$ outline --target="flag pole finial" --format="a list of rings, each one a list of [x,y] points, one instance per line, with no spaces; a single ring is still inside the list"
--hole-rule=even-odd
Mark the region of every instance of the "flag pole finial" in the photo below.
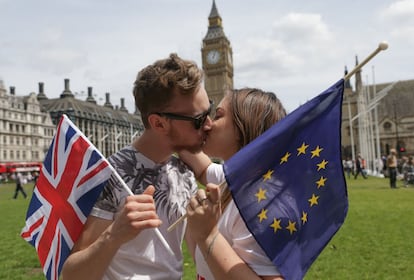
[[[354,69],[344,76],[344,81],[349,80],[352,75],[353,75],[359,70],[369,61],[381,51],[386,50],[388,47],[388,43],[384,41],[382,42],[380,42],[376,50],[373,52],[366,58],[354,68]]]

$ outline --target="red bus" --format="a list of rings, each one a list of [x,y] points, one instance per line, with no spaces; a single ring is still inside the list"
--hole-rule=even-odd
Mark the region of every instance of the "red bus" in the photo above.
[[[42,162],[9,162],[5,163],[0,163],[0,174],[3,173],[8,173],[10,174],[20,172],[24,173],[27,172],[39,172],[42,166]]]

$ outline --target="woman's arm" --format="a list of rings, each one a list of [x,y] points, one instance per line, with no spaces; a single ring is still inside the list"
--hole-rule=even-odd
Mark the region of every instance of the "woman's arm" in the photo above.
[[[239,280],[248,279],[264,279],[268,280],[273,279],[284,279],[278,275],[260,277],[254,272],[235,251],[229,243],[219,231],[217,225],[220,216],[220,193],[218,185],[208,184],[207,188],[209,193],[208,200],[203,200],[208,197],[203,190],[199,190],[196,196],[192,198],[188,207],[187,206],[188,231],[197,244],[207,264],[215,279],[224,279],[228,280],[235,279]]]
[[[208,167],[212,162],[210,158],[204,153],[202,152],[196,153],[192,153],[188,151],[184,150],[178,153],[180,158],[181,159],[192,169],[197,180],[201,183],[205,185],[207,184],[206,173],[206,171]]]

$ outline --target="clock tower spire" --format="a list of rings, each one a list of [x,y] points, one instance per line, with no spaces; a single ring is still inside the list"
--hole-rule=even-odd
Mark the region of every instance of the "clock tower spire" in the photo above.
[[[232,52],[231,45],[224,32],[222,24],[222,19],[217,9],[215,0],[213,0],[211,11],[208,20],[209,24],[207,33],[204,38],[201,51],[202,55],[202,63],[205,74],[205,87],[209,96],[214,102],[217,105],[224,95],[225,90],[233,88],[233,75]]]

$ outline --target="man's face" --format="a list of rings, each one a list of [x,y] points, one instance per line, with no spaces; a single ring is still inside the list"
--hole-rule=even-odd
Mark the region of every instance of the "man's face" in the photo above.
[[[185,96],[177,95],[172,101],[170,106],[164,111],[172,114],[168,115],[167,113],[164,117],[169,118],[170,126],[168,135],[172,151],[176,152],[182,150],[188,150],[191,152],[197,152],[201,150],[206,137],[206,131],[209,127],[211,120],[207,115],[208,111],[211,109],[209,100],[206,92],[203,86],[200,86],[196,93],[191,96]],[[180,116],[191,117],[188,119],[180,119]]]

